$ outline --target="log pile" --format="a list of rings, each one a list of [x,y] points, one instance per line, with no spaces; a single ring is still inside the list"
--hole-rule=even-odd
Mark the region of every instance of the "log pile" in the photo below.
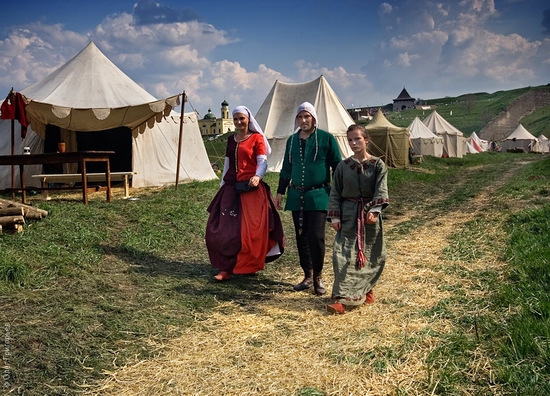
[[[4,232],[11,233],[18,233],[23,231],[23,227],[27,220],[40,220],[48,215],[47,211],[23,204],[8,200],[0,199],[0,233]]]

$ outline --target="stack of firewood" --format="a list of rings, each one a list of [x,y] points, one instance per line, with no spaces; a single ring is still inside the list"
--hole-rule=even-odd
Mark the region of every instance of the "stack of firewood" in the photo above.
[[[40,220],[48,215],[47,211],[23,204],[7,200],[0,199],[0,232],[15,233],[23,232],[23,227],[27,220]]]

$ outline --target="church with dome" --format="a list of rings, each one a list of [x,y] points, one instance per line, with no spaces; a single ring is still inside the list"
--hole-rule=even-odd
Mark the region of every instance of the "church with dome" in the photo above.
[[[200,124],[201,135],[219,135],[234,131],[235,127],[230,113],[228,101],[224,100],[221,104],[221,117],[218,118],[211,110],[209,107],[208,112],[199,122]]]

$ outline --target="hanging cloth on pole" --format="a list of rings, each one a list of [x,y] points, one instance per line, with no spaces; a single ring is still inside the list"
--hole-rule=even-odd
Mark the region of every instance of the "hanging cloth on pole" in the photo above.
[[[25,109],[27,104],[23,95],[18,92],[14,92],[12,89],[4,101],[1,106],[1,119],[17,120],[21,126],[21,137],[23,140],[26,136],[27,130],[29,123],[26,116]]]

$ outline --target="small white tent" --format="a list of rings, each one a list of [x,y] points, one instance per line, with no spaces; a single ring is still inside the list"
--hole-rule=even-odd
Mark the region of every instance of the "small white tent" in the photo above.
[[[334,135],[338,143],[342,157],[345,158],[353,154],[347,142],[346,131],[349,125],[355,123],[337,96],[324,77],[320,77],[314,80],[302,83],[284,83],[277,80],[255,116],[256,120],[262,128],[272,148],[272,152],[268,159],[268,171],[277,172],[281,170],[287,138],[295,132],[295,113],[300,104],[307,101],[314,105],[318,117],[317,124],[319,128]]]
[[[170,109],[179,104],[179,95],[162,100],[157,100],[117,68],[91,41],[80,53],[39,82],[20,92],[30,101],[25,110],[31,125],[24,141],[17,133],[16,154],[21,154],[24,146],[31,147],[31,153],[38,153],[55,151],[59,140],[66,142],[68,151],[83,150],[115,150],[111,163],[111,171],[136,171],[132,181],[132,187],[156,186],[175,182],[176,174],[180,115]],[[180,182],[195,180],[209,180],[217,178],[211,167],[200,133],[196,113],[185,113],[183,126],[182,161],[180,165]],[[10,155],[10,121],[4,119],[0,126],[0,155]],[[10,187],[11,180],[9,167],[0,167],[0,188]],[[26,170],[26,175],[44,172],[40,165]],[[29,179],[27,186],[39,186],[37,179]]]
[[[426,155],[430,156],[441,157],[443,153],[443,138],[434,134],[430,129],[423,124],[419,117],[416,117],[409,126],[410,137],[414,153],[418,155]]]
[[[525,129],[522,124],[519,124],[513,132],[509,135],[500,143],[501,147],[501,151],[515,150],[522,149],[527,152],[532,151],[534,143],[538,144],[537,138]],[[534,151],[538,151],[536,148]]]
[[[480,139],[474,130],[474,132],[467,138],[467,142],[477,153],[486,151],[489,147],[489,145],[488,141]]]
[[[435,134],[442,137],[444,142],[444,156],[462,158],[464,153],[464,140],[463,133],[453,126],[434,110],[434,111],[423,120],[423,123]]]
[[[538,138],[539,144],[540,142],[541,152],[544,153],[549,153],[550,151],[550,139],[549,139],[543,134],[541,134]]]

